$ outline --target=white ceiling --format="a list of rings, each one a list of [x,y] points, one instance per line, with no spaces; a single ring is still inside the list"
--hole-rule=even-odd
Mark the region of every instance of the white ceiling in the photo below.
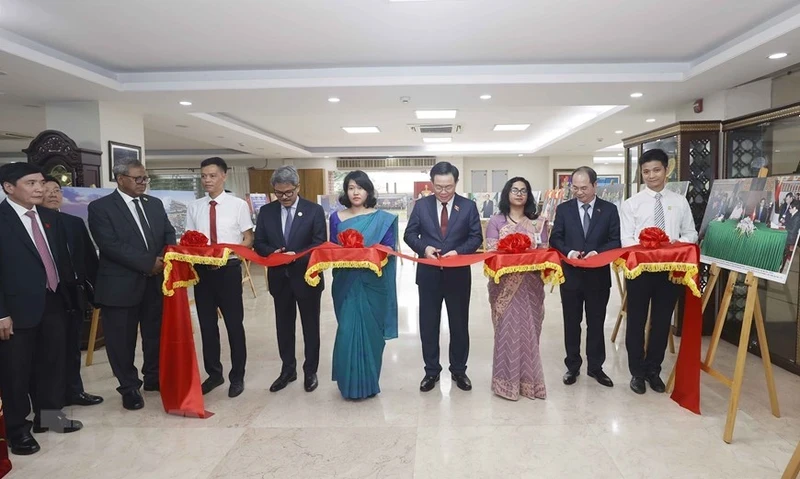
[[[539,155],[589,154],[632,135],[675,121],[675,107],[707,94],[736,86],[789,66],[800,56],[800,7],[797,1],[762,0],[755,9],[750,2],[672,0],[667,8],[656,0],[551,1],[531,0],[445,0],[392,3],[387,0],[294,0],[290,2],[239,0],[223,3],[200,0],[140,0],[136,2],[24,0],[0,0],[0,71],[8,72],[0,81],[0,129],[34,135],[44,128],[44,110],[22,106],[69,100],[111,101],[144,114],[146,150],[238,150],[257,157],[306,157],[330,155],[535,153]],[[449,145],[427,145],[407,127],[417,122],[414,109],[456,109],[462,130]],[[527,132],[499,133],[490,131],[498,123],[531,123]],[[376,135],[348,135],[342,126],[378,126],[382,132]],[[772,61],[765,57],[777,51],[789,51],[788,59]],[[0,142],[0,151],[19,150],[17,143]],[[636,90],[646,95],[635,101],[628,96]],[[191,108],[177,105],[180,99],[193,101]],[[331,95],[341,98],[340,104],[326,102]],[[489,93],[493,99],[484,102],[477,97]],[[404,95],[412,99],[407,105],[399,101]]]

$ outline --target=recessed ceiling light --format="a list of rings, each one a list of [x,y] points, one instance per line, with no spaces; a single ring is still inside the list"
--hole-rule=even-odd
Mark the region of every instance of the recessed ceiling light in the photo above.
[[[623,132],[623,130],[617,130],[616,129],[615,134],[622,134]]]
[[[448,143],[452,142],[452,137],[424,137],[423,140],[426,143]]]
[[[523,154],[518,154],[518,157],[523,157]]]
[[[632,98],[639,98],[643,97],[643,93],[637,92],[630,94],[631,99]]]
[[[618,156],[623,156],[623,153],[618,153]]]
[[[368,127],[342,127],[342,129],[348,133],[352,134],[373,133],[380,133],[379,128],[374,126],[370,126]]]
[[[788,56],[788,53],[781,52],[779,53],[770,54],[768,58],[773,60],[782,59]]]
[[[656,122],[656,119],[651,118],[646,120],[647,123],[652,123]]]
[[[330,157],[328,156],[324,156],[325,159],[326,157],[326,159]]]
[[[782,151],[778,149],[777,150],[776,148],[775,153],[779,153]]]
[[[488,94],[483,94],[485,95],[481,95],[480,98],[482,100],[488,100],[492,98],[492,96]]]
[[[328,97],[328,102],[333,103],[337,103],[341,101],[338,97],[330,97],[329,99]]]
[[[175,127],[182,128],[188,128],[188,126],[187,125],[183,125],[179,124],[174,126],[177,126]]]
[[[498,124],[494,126],[493,131],[524,131],[529,128],[530,124]]]
[[[183,106],[191,106],[192,104],[192,102],[188,101],[180,101],[179,104]]]
[[[458,110],[416,110],[415,112],[417,119],[455,119]]]
[[[609,165],[609,163],[607,162],[602,163],[605,165]]]

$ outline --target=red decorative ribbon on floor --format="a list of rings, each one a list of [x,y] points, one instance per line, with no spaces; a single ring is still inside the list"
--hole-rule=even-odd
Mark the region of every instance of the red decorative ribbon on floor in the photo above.
[[[12,468],[11,462],[10,462],[7,444],[6,440],[5,421],[2,408],[2,399],[0,399],[0,478],[4,477]]]
[[[204,408],[190,318],[186,288],[197,283],[199,278],[192,265],[199,264],[221,266],[227,263],[231,253],[260,265],[272,267],[288,264],[306,255],[311,254],[305,280],[313,286],[319,282],[318,274],[328,268],[367,268],[380,275],[389,255],[436,267],[462,267],[484,262],[484,273],[498,283],[503,275],[522,271],[541,271],[543,280],[557,284],[563,282],[562,261],[575,266],[593,268],[613,264],[622,269],[629,280],[645,272],[669,272],[672,281],[686,286],[682,340],[677,362],[675,387],[671,398],[682,406],[699,414],[700,349],[702,324],[700,294],[697,281],[699,249],[696,245],[680,243],[649,249],[639,245],[605,252],[586,259],[570,260],[555,250],[537,249],[515,254],[495,252],[428,259],[408,256],[381,245],[364,248],[344,248],[332,243],[326,243],[298,255],[274,254],[264,258],[246,247],[225,244],[197,247],[169,246],[164,257],[165,267],[163,288],[164,298],[164,315],[161,346],[161,395],[165,410],[169,413],[204,418],[210,415]]]

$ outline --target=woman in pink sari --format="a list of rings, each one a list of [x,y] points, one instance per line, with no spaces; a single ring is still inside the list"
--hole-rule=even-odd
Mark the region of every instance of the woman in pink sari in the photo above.
[[[543,399],[547,396],[539,348],[539,342],[544,316],[544,286],[539,272],[505,274],[497,285],[491,279],[488,286],[495,336],[492,382],[492,391],[499,396],[511,400],[518,400],[520,396]],[[487,250],[496,250],[499,240],[510,234],[521,233],[529,236],[533,245],[541,245],[541,234],[545,226],[545,220],[537,218],[536,205],[529,182],[523,178],[517,176],[506,183],[499,201],[500,214],[492,216],[487,226],[486,237]]]

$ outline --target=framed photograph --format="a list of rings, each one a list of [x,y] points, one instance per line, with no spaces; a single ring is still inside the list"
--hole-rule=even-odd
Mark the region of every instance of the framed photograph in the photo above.
[[[116,182],[113,171],[113,167],[124,161],[133,159],[141,161],[141,155],[142,149],[138,146],[131,145],[110,141],[108,142],[109,160],[109,181]]]
[[[553,189],[559,189],[570,190],[571,186],[571,177],[573,170],[571,169],[553,169]]]
[[[621,182],[621,175],[598,175],[597,184],[599,186],[604,186],[620,184]]]

